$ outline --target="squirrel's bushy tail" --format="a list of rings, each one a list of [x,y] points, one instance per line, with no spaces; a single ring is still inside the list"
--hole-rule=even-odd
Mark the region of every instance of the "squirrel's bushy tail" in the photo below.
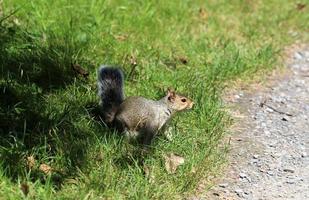
[[[122,103],[124,99],[123,84],[123,80],[124,80],[122,71],[120,69],[104,65],[99,67],[98,74],[98,94],[100,97],[100,101],[103,111],[104,122],[109,123],[113,122],[116,113],[118,109],[120,104]]]

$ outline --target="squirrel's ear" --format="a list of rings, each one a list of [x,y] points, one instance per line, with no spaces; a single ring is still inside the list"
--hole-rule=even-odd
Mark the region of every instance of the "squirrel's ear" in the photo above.
[[[167,96],[169,101],[170,101],[174,100],[176,95],[174,90],[173,90],[169,88],[167,91]]]
[[[175,94],[175,90],[171,88],[168,88],[167,91],[167,95],[173,94],[174,96]]]

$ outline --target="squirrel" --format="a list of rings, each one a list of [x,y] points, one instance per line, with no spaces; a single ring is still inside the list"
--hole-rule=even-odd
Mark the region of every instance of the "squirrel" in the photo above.
[[[100,98],[100,105],[102,112],[104,122],[109,125],[113,126],[118,132],[125,133],[130,138],[139,138],[141,143],[145,145],[150,145],[153,138],[173,116],[177,112],[191,109],[194,104],[192,100],[184,96],[177,94],[174,90],[168,89],[166,95],[159,100],[152,100],[137,96],[132,96],[125,99],[124,90],[124,75],[120,68],[112,66],[101,65],[98,70],[98,94]]]

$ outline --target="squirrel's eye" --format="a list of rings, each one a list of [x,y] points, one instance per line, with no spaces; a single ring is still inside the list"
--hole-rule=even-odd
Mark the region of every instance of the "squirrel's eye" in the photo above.
[[[183,102],[186,102],[186,99],[184,98],[180,100]]]

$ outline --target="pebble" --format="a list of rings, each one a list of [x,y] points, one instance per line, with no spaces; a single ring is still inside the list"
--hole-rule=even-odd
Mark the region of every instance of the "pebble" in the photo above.
[[[294,173],[296,171],[294,169],[290,168],[284,168],[283,171],[285,172]]]
[[[286,182],[286,183],[291,184],[295,184],[295,181],[293,180],[289,180],[287,181]]]
[[[251,159],[251,162],[249,163],[254,164],[258,164],[259,160],[257,159]]]
[[[270,113],[274,112],[272,111],[274,110],[270,108],[266,108],[266,111]]]
[[[228,185],[228,183],[222,183],[218,185],[218,186],[222,188],[226,188]]]
[[[243,197],[243,190],[241,189],[236,189],[234,190],[236,194],[240,197]]]
[[[302,152],[301,154],[301,158],[302,156],[303,158],[307,157],[307,153],[306,152]]]
[[[264,132],[266,135],[270,135],[270,131],[269,130],[265,130]]]
[[[216,192],[214,192],[213,195],[216,196],[220,196],[220,194]]]
[[[274,175],[273,171],[267,171],[267,174],[271,176],[273,176]]]
[[[239,176],[241,178],[246,178],[248,176],[244,173],[240,173]]]

